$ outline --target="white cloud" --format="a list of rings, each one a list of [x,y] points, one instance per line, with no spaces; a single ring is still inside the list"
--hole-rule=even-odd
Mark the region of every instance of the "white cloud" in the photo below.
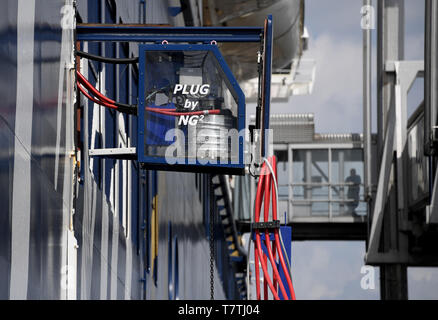
[[[325,300],[337,298],[341,292],[340,290],[335,290],[332,288],[330,288],[322,283],[321,283],[314,285],[311,289],[309,297],[309,300],[318,300],[323,299]]]
[[[314,113],[318,132],[362,132],[362,126],[362,59],[362,49],[360,41],[346,40],[328,34],[324,34],[310,41],[311,45],[305,56],[313,58],[317,61],[316,77],[312,96],[292,96],[288,104],[272,104],[273,113]]]
[[[438,277],[437,270],[435,269],[415,268],[411,268],[409,271],[409,275],[412,280],[415,281],[427,281],[438,280],[437,275]]]
[[[409,299],[438,299],[438,268],[408,268],[408,281]]]
[[[306,242],[294,242],[292,246],[292,267],[294,283],[297,299],[306,300],[313,300],[322,299],[326,300],[337,299],[379,299],[378,284],[378,273],[376,270],[376,290],[362,290],[360,286],[360,281],[363,276],[360,271],[363,264],[364,246],[362,242],[331,242],[310,241]]]
[[[415,33],[417,34],[411,34],[406,36],[405,41],[405,60],[423,60],[424,58],[424,35],[420,33]]]

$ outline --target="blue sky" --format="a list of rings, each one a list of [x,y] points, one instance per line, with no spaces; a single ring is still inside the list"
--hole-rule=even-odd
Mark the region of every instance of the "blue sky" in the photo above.
[[[271,108],[273,113],[315,113],[316,132],[362,132],[362,30],[360,26],[362,0],[306,0],[306,25],[310,34],[309,49],[304,58],[313,58],[317,60],[316,78],[313,94],[308,96],[296,96],[291,98],[288,103],[273,104]],[[293,242],[292,248],[294,283],[298,299],[379,299],[379,273],[376,267],[376,286],[374,290],[364,290],[360,288],[361,272],[365,250],[365,242]],[[406,24],[405,59],[414,60],[423,60],[424,1],[406,0]],[[438,270],[434,268],[408,268],[409,299],[438,299]],[[408,97],[408,108],[411,113],[423,99],[423,81],[417,79]],[[372,34],[374,44],[376,39],[376,30]],[[374,94],[373,101],[374,115],[376,102]],[[375,52],[373,52],[373,59],[375,64]],[[376,87],[374,82],[373,87],[374,93]],[[376,8],[376,0],[372,3]]]

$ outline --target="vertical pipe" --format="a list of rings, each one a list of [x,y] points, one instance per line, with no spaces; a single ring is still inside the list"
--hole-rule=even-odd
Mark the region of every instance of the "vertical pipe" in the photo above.
[[[379,163],[383,153],[384,139],[387,126],[387,121],[388,115],[391,105],[395,103],[394,88],[396,83],[395,74],[386,72],[385,65],[389,62],[399,61],[404,60],[404,0],[382,0],[378,2],[378,37],[377,56],[378,60],[377,67],[377,107],[378,129],[378,151],[377,160]],[[403,300],[408,298],[407,281],[407,266],[399,263],[388,264],[383,263],[380,267],[380,273],[381,279],[380,286],[381,300],[393,300],[391,299]],[[382,235],[385,235],[381,239],[382,250],[386,253],[392,251],[399,253],[406,250],[406,247],[402,247],[406,241],[406,236],[401,232],[399,228],[397,207],[393,199],[386,200],[386,195],[384,202],[388,204],[384,211]],[[393,184],[388,190],[394,189],[397,190],[397,185]],[[383,167],[378,170],[391,170],[391,167]],[[390,193],[392,199],[395,193]]]
[[[288,174],[289,172],[288,179],[288,203],[287,210],[288,210],[286,214],[287,215],[286,219],[287,223],[288,223],[292,222],[293,216],[294,211],[292,202],[293,198],[293,154],[291,145],[288,144],[287,149],[288,147]]]
[[[332,173],[332,153],[333,149],[329,148],[328,149],[328,192],[328,196],[329,216],[329,221],[333,220],[332,219],[333,212],[332,207],[332,180],[333,182]]]
[[[344,150],[339,150],[338,155],[338,176],[339,184],[340,184],[344,183],[345,179],[344,155]],[[345,191],[344,186],[340,185],[339,188],[339,199],[341,200],[339,203],[339,215],[343,215],[345,212]]]
[[[142,0],[143,6],[143,24],[146,24],[147,18],[146,20],[147,6],[146,0]]]
[[[364,28],[363,31],[363,136],[364,158],[364,175],[365,195],[365,199],[368,201],[371,197],[371,160],[372,162],[371,153],[371,49],[372,51],[371,42],[371,28]],[[371,0],[363,0],[363,6],[371,6]]]
[[[438,23],[437,19],[438,15],[438,5],[437,1],[430,0],[426,0],[425,7],[425,26],[424,73],[424,154],[429,157],[428,183],[429,191],[432,200],[435,181],[436,163],[436,140],[434,127],[437,123],[437,98],[438,88],[437,69],[438,65],[437,56],[438,42],[437,38],[438,32]]]
[[[108,299],[108,266],[104,261],[101,265],[100,276],[101,276],[100,283],[100,299]],[[105,107],[99,105],[99,132],[101,136],[101,148],[107,148],[105,129]],[[101,239],[102,243],[109,242],[109,235],[107,230],[109,222],[108,213],[107,209],[102,210]],[[101,197],[102,204],[106,203],[105,189],[106,187],[106,162],[104,158],[100,160],[101,190],[102,190]],[[98,75],[99,79],[100,91],[105,93],[106,83],[106,69],[105,64],[103,64]],[[105,0],[100,0],[100,19],[98,18],[101,24],[106,22],[105,15]],[[101,42],[99,47],[101,56],[105,56],[105,43]]]
[[[377,163],[381,163],[381,158],[383,154],[384,138],[384,122],[382,102],[383,98],[383,76],[384,71],[383,52],[383,33],[384,29],[383,22],[384,1],[377,1],[378,8],[377,11],[377,42],[376,46],[377,52],[376,56],[377,60],[376,70],[377,74],[376,76],[377,88],[376,93],[377,97],[376,106],[377,130],[377,142],[376,155]],[[378,176],[380,171],[380,167],[378,165],[376,175]]]
[[[216,8],[215,1],[213,0],[207,0],[208,4],[210,16],[211,23],[213,26],[217,26],[219,23],[218,18],[216,14]]]
[[[436,125],[437,91],[438,87],[437,70],[437,47],[438,43],[437,36],[438,22],[437,24],[438,9],[438,5],[437,1],[430,0],[426,0],[425,9],[425,48],[424,53],[425,69],[424,81],[425,79],[424,90],[425,103],[424,108],[424,154],[429,156],[434,154],[433,146],[434,142],[434,126]]]
[[[305,174],[304,178],[306,184],[304,188],[304,198],[308,203],[308,213],[310,217],[312,214],[312,196],[313,186],[311,185],[312,181],[311,177],[311,173],[312,157],[311,150],[305,150],[304,174]]]
[[[385,67],[387,62],[392,61],[399,61],[404,60],[404,0],[383,0],[377,1],[378,5],[377,56],[377,120],[378,150],[377,159],[379,164],[383,153],[384,139],[388,114],[389,106],[393,103],[392,99],[393,93],[393,86],[395,82],[395,74],[387,73]]]

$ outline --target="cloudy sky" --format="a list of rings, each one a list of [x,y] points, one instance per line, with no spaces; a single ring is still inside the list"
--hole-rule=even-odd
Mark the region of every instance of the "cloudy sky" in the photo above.
[[[306,0],[306,25],[310,34],[309,50],[305,53],[305,58],[313,58],[317,60],[316,78],[313,95],[292,97],[287,104],[272,104],[272,113],[315,113],[316,132],[362,132],[362,32],[360,24],[362,0]],[[362,290],[360,284],[364,253],[365,242],[321,242],[292,242],[294,285],[296,289],[297,299],[379,299],[379,273],[377,267],[375,274],[375,290]],[[406,0],[406,30],[405,59],[423,60],[424,5],[422,0]],[[438,299],[438,270],[434,268],[408,268],[409,284],[409,299]],[[423,82],[417,79],[409,95],[408,102],[410,112],[416,108],[422,99]],[[376,30],[372,34],[374,44],[376,39]],[[375,94],[372,102],[375,109]],[[375,51],[372,56],[375,62]],[[373,91],[377,87],[373,83]],[[376,7],[376,0],[372,3]]]

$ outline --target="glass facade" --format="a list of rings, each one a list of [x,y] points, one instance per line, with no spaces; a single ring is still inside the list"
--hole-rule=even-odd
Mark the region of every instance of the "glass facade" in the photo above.
[[[358,148],[335,148],[331,147],[323,148],[296,148],[292,146],[286,150],[275,150],[274,152],[277,157],[278,166],[279,204],[280,210],[287,210],[289,219],[309,217],[330,218],[345,217],[366,216],[367,207],[364,201],[363,170],[363,150]]]

